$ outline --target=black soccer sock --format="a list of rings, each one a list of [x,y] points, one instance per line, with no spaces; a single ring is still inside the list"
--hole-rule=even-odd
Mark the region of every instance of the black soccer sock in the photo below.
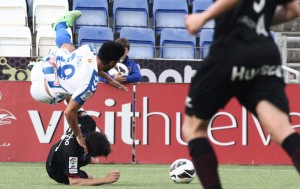
[[[300,135],[298,133],[294,133],[285,138],[282,144],[282,146],[289,155],[290,156],[293,163],[299,174],[300,174]]]
[[[217,158],[214,151],[207,138],[197,138],[192,140],[191,140],[188,145],[191,157],[198,176],[204,188],[205,189],[222,189],[218,173],[218,163]]]

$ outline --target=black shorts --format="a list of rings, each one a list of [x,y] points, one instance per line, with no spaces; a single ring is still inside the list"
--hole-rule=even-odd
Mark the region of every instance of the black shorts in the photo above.
[[[210,119],[219,109],[224,107],[232,97],[236,97],[242,105],[246,107],[251,112],[256,116],[256,105],[261,100],[267,100],[283,111],[288,114],[289,112],[288,100],[285,93],[285,84],[283,80],[280,61],[275,61],[276,64],[258,64],[254,65],[249,63],[245,64],[223,64],[227,61],[219,61],[210,59],[210,60],[203,63],[204,65],[198,70],[191,83],[187,99],[186,100],[186,114],[191,116],[194,115],[201,119]],[[236,74],[232,74],[234,70],[239,72],[237,73],[245,73],[240,75]],[[242,69],[247,70],[247,72],[241,72]],[[270,62],[275,62],[273,61],[267,61]]]

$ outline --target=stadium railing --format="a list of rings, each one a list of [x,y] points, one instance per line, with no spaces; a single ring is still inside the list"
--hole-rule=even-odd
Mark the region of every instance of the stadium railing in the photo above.
[[[275,42],[277,45],[280,51],[282,59],[282,66],[284,73],[284,79],[286,83],[300,83],[300,72],[293,68],[300,68],[300,63],[288,63],[287,60],[287,54],[288,50],[287,43],[290,42],[300,42],[300,37],[290,37],[283,35],[280,33],[276,33],[275,36]]]

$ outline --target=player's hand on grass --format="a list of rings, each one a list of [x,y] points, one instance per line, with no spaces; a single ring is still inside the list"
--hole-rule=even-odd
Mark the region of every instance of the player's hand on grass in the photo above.
[[[100,163],[98,158],[91,157],[90,162],[92,164],[100,164]]]
[[[106,183],[109,183],[107,184],[117,182],[120,177],[120,172],[117,170],[113,170],[109,172],[105,178]]]
[[[197,33],[201,27],[205,24],[205,20],[203,15],[202,17],[203,14],[199,14],[199,13],[197,14],[191,14],[186,16],[185,19],[185,24],[186,28],[189,32],[193,34],[197,34]]]
[[[81,133],[80,135],[76,136],[76,139],[79,145],[84,148],[85,155],[86,154],[88,154],[88,149],[84,138]]]

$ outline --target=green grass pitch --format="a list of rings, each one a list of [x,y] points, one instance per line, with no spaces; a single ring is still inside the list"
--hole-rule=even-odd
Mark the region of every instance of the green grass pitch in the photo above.
[[[197,177],[191,184],[177,184],[172,181],[169,176],[169,165],[156,165],[134,164],[93,164],[83,168],[84,171],[91,173],[95,177],[103,177],[109,170],[118,169],[121,173],[121,177],[118,182],[108,185],[96,186],[107,189],[192,189],[201,189]],[[300,189],[300,179],[298,174],[292,166],[252,166],[230,165],[221,165],[219,169],[222,183],[224,189]],[[0,189],[41,189],[45,188],[50,189],[58,189],[71,188],[68,186],[58,184],[49,178],[45,170],[45,163],[0,163]],[[92,188],[90,187],[74,187],[77,188]]]

